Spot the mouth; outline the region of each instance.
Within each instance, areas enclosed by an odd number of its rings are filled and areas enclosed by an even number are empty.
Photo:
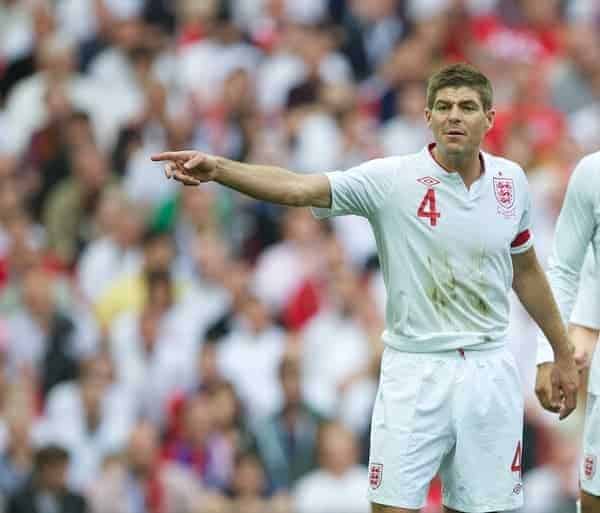
[[[463,131],[459,130],[450,130],[446,132],[446,135],[453,136],[464,136],[467,134]]]

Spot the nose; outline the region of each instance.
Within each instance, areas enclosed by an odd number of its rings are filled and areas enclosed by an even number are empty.
[[[462,118],[462,114],[461,110],[458,105],[456,105],[456,104],[452,106],[450,110],[448,119],[451,121],[460,121]]]

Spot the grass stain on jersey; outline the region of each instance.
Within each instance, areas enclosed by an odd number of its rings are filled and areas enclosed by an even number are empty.
[[[428,290],[427,294],[430,299],[435,310],[446,323],[450,324],[450,317],[448,311],[452,302],[458,300],[457,287],[457,281],[452,267],[447,254],[442,258],[443,266],[437,273],[434,267],[434,263],[431,257],[427,258],[430,273],[434,283],[433,287]]]
[[[470,269],[466,273],[472,286],[456,278],[456,273],[449,259],[448,254],[444,254],[441,260],[441,266],[435,266],[432,257],[427,258],[428,266],[434,285],[427,290],[427,294],[434,308],[443,321],[450,325],[451,321],[449,311],[453,303],[461,300],[465,301],[477,312],[484,317],[490,314],[491,308],[484,296],[483,292],[488,286],[484,277],[483,266],[485,259],[485,250],[481,249],[475,256]],[[472,327],[478,329],[477,325]]]
[[[470,290],[466,292],[466,296],[469,302],[473,307],[476,311],[477,310],[480,314],[485,316],[489,314],[491,310],[489,305],[484,297]]]

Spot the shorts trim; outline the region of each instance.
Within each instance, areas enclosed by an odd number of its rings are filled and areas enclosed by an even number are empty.
[[[426,500],[421,503],[417,503],[408,501],[402,502],[396,499],[397,500],[382,498],[378,498],[371,496],[369,493],[367,497],[371,504],[375,504],[383,506],[395,507],[396,508],[411,509],[420,510],[426,506],[427,502]]]

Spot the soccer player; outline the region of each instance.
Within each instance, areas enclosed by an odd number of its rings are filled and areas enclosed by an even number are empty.
[[[590,364],[583,446],[583,455],[580,476],[582,513],[600,513],[600,473],[598,469],[600,454],[600,353],[595,347],[600,329],[600,284],[598,280],[600,249],[600,151],[582,159],[573,172],[557,224],[552,255],[548,272],[549,280],[564,321],[571,321],[573,341],[576,347],[575,356],[578,364],[583,367]],[[552,350],[544,338],[540,337],[538,348],[538,369],[536,383],[536,391],[542,404],[553,411],[548,399],[551,390]],[[581,281],[579,275],[584,265]]]
[[[368,491],[373,513],[414,513],[424,506],[430,481],[439,472],[443,481],[445,512],[484,513],[517,509],[522,503],[521,471],[523,402],[517,368],[506,346],[509,306],[508,295],[511,285],[552,346],[554,356],[552,405],[557,405],[563,418],[575,408],[578,377],[567,335],[549,286],[534,252],[530,230],[530,200],[525,175],[516,163],[481,152],[480,146],[494,119],[491,83],[481,72],[466,64],[456,64],[436,72],[428,82],[425,116],[436,141],[415,154],[374,160],[343,172],[303,175],[275,167],[244,164],[194,151],[168,152],[153,156],[154,161],[165,161],[165,175],[190,186],[213,180],[255,198],[292,206],[312,206],[317,217],[351,214],[367,217],[374,231],[388,296],[380,381],[373,416]]]

